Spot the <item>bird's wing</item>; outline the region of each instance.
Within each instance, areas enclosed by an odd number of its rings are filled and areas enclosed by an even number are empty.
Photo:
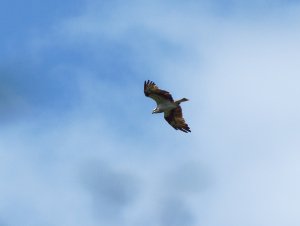
[[[145,96],[149,97],[156,101],[157,105],[158,105],[167,101],[174,102],[174,101],[171,94],[167,91],[159,89],[154,82],[153,82],[149,80],[144,82],[144,92]]]
[[[178,129],[186,133],[191,131],[188,125],[185,121],[183,117],[182,110],[182,109],[179,105],[178,107],[168,112],[165,112],[164,115],[165,120],[175,129],[178,130]]]

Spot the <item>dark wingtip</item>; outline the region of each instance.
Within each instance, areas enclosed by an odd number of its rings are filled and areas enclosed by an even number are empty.
[[[153,81],[149,80],[146,80],[144,83],[144,87],[146,87],[148,85],[156,85]]]
[[[191,132],[190,128],[187,126],[182,128],[177,128],[180,130],[186,133]]]

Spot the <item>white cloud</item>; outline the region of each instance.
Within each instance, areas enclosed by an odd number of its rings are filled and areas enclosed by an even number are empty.
[[[142,96],[142,82],[138,93],[135,84],[129,87],[115,82],[100,80],[94,73],[79,66],[73,66],[79,81],[80,98],[77,108],[50,126],[42,120],[31,123],[16,124],[1,130],[0,147],[1,176],[7,182],[1,188],[0,216],[12,225],[70,225],[154,225],[266,225],[299,224],[300,220],[297,214],[299,199],[298,192],[300,184],[297,180],[299,173],[299,113],[299,72],[297,61],[299,54],[298,32],[295,28],[298,22],[294,15],[295,9],[287,8],[281,22],[271,14],[262,20],[240,19],[240,15],[224,18],[220,18],[209,12],[200,15],[188,7],[177,4],[169,9],[167,4],[152,4],[144,5],[133,3],[128,6],[120,5],[99,15],[96,8],[88,7],[86,12],[77,18],[72,18],[57,26],[59,34],[67,44],[86,43],[95,47],[95,58],[99,57],[97,41],[105,38],[113,44],[122,42],[132,50],[136,58],[143,57],[141,64],[159,74],[152,78],[163,88],[168,89],[178,97],[187,96],[191,101],[184,104],[184,112],[193,132],[187,135],[171,130],[161,117],[143,116],[151,111],[150,104],[140,104],[150,109],[144,111],[133,105],[133,100],[150,101]],[[175,53],[165,53],[162,42],[170,44]],[[136,32],[145,39],[134,39]],[[126,100],[121,98],[126,94]]]

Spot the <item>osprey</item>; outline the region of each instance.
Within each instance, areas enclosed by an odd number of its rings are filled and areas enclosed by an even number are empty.
[[[153,110],[152,114],[155,113],[164,113],[164,117],[167,122],[176,130],[180,130],[186,133],[191,131],[189,127],[186,123],[183,117],[182,113],[182,109],[180,105],[181,102],[184,102],[189,100],[185,98],[179,99],[181,100],[174,101],[171,94],[167,91],[159,89],[154,82],[153,82],[149,80],[144,82],[144,92],[145,96],[149,97],[156,101],[157,105],[157,107]]]

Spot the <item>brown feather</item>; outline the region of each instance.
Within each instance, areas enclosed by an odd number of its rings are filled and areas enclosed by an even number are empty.
[[[144,82],[144,92],[145,96],[149,97],[155,100],[157,103],[166,100],[173,102],[175,102],[174,101],[171,94],[167,91],[159,89],[156,84],[152,81],[149,80]]]
[[[175,129],[178,130],[178,129],[186,133],[191,131],[188,125],[185,121],[182,114],[182,110],[180,106],[178,106],[178,107],[170,111],[169,114],[167,114],[165,113],[164,119]]]

